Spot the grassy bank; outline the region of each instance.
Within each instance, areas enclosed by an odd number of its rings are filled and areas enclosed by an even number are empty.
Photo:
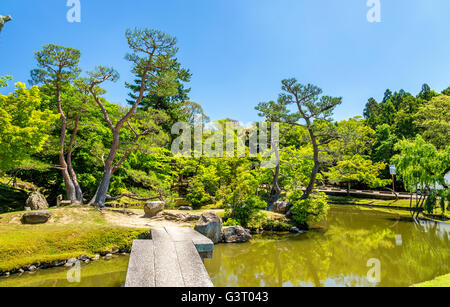
[[[329,202],[333,204],[345,204],[358,205],[378,207],[383,208],[402,209],[409,210],[410,206],[410,200],[405,199],[395,200],[366,199],[349,197],[332,196],[328,196]],[[434,215],[438,216],[442,216],[442,212],[440,206],[435,209]],[[444,215],[448,218],[450,218],[450,212],[446,211]],[[413,205],[415,205],[415,201],[413,201]],[[449,206],[447,202],[446,207]]]
[[[78,257],[84,254],[90,256],[116,247],[125,250],[129,250],[133,240],[138,238],[142,234],[150,229],[127,228],[109,224],[101,213],[94,209],[51,209],[52,217],[48,224],[40,225],[24,225],[20,224],[21,213],[12,213],[0,215],[0,271],[8,271],[20,268],[26,265],[37,263],[44,263]]]
[[[411,286],[414,287],[450,287],[450,274],[446,274],[448,275],[441,276],[431,281],[429,281]]]

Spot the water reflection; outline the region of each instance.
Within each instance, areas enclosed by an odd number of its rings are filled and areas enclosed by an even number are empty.
[[[218,286],[268,286],[272,287],[347,286],[407,286],[432,279],[450,272],[450,247],[449,242],[450,224],[427,222],[414,223],[411,218],[384,212],[347,206],[332,207],[326,222],[319,224],[309,233],[300,235],[275,235],[258,237],[250,243],[233,245],[216,245],[213,260],[206,260],[205,264],[214,284]],[[66,277],[68,269],[60,268],[39,271],[34,274],[25,273],[21,276],[12,276],[8,278],[0,278],[0,287],[29,286],[64,287],[89,286],[102,287],[119,287],[124,284],[129,257],[120,257],[109,261],[100,261],[82,267],[81,276],[81,283],[69,283]],[[381,282],[377,284],[370,283],[367,279],[368,270],[367,261],[373,258],[379,259],[381,263]]]
[[[314,230],[305,235],[276,238],[262,237],[250,243],[239,245],[216,245],[214,259],[205,261],[207,268],[216,286],[351,286],[408,286],[415,283],[425,281],[450,272],[449,225],[433,222],[416,224],[410,219],[378,211],[363,210],[353,207],[345,206],[332,209],[326,222],[316,226]],[[377,284],[370,283],[367,279],[367,261],[372,258],[380,259],[381,265],[381,282]]]
[[[70,269],[62,267],[45,270],[41,270],[34,273],[30,273],[26,272],[20,276],[18,275],[14,275],[8,278],[0,278],[0,287],[121,287],[125,281],[129,258],[128,256],[122,256],[109,260],[102,260],[86,265],[81,265],[81,276],[80,283],[70,283],[67,279],[67,274]]]

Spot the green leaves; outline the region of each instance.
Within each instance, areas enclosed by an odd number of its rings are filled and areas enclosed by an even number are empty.
[[[38,87],[34,86],[28,90],[23,83],[16,83],[16,90],[8,96],[4,96],[0,95],[0,170],[8,171],[19,166],[21,162],[28,158],[32,155],[41,151],[45,142],[49,137],[48,133],[58,116],[47,109],[43,111],[39,110],[41,103]]]
[[[10,76],[0,76],[0,88],[3,87],[7,87],[8,85],[8,81],[12,80],[12,77]]]
[[[432,98],[430,102],[421,106],[415,117],[414,123],[421,128],[423,138],[434,145],[438,148],[443,148],[449,144],[450,144],[450,97],[445,95],[441,95],[436,97]]]
[[[35,58],[38,63],[39,68],[31,71],[31,82],[34,84],[42,84],[53,83],[61,85],[69,83],[78,77],[81,71],[78,67],[79,61],[82,53],[78,50],[73,48],[61,46],[53,44],[44,45],[42,50],[35,53]]]
[[[417,187],[421,188],[423,190],[428,190],[434,188],[435,184],[439,184],[445,187],[446,186],[444,177],[450,170],[450,146],[447,146],[445,149],[439,150],[433,145],[425,142],[421,136],[417,136],[415,140],[411,141],[407,140],[400,141],[395,147],[400,153],[392,158],[392,162],[395,164],[398,173],[404,181],[405,188],[411,192],[415,192]]]
[[[332,183],[348,183],[348,184],[357,182],[365,184],[372,188],[382,187],[388,184],[390,180],[383,180],[379,178],[380,172],[386,168],[386,163],[374,163],[370,160],[366,159],[359,155],[355,155],[348,160],[338,161],[336,166],[331,168],[326,174],[326,175]]]
[[[295,78],[291,78],[282,80],[282,92],[279,96],[277,102],[272,101],[260,103],[256,108],[259,112],[259,116],[263,116],[272,121],[290,123],[297,123],[301,118],[307,121],[317,119],[330,120],[330,116],[332,115],[334,108],[342,102],[342,98],[339,98],[327,96],[321,96],[322,91],[319,87],[309,84],[305,85],[299,84]],[[296,112],[291,112],[287,106],[294,105],[299,110]]]

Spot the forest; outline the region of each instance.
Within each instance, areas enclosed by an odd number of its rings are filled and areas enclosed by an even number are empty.
[[[30,80],[16,80],[10,75],[0,77],[0,88],[15,83],[15,91],[0,97],[0,164],[1,188],[0,213],[24,210],[24,203],[18,190],[40,190],[51,204],[56,204],[59,195],[73,204],[102,208],[108,206],[133,208],[151,199],[162,199],[171,209],[187,204],[195,209],[208,208],[225,209],[224,224],[252,228],[263,210],[268,209],[278,202],[287,202],[287,215],[297,227],[308,228],[308,224],[326,217],[330,202],[325,194],[318,191],[320,187],[341,187],[347,189],[369,189],[389,192],[420,193],[421,199],[415,205],[419,211],[445,216],[450,193],[446,176],[450,170],[450,87],[438,93],[426,84],[418,87],[418,93],[409,93],[401,89],[387,89],[381,102],[369,97],[362,116],[340,121],[333,120],[333,110],[346,101],[339,97],[328,96],[316,85],[299,83],[294,77],[281,80],[279,95],[275,93],[264,102],[251,101],[262,122],[270,127],[279,122],[279,141],[270,145],[279,147],[276,167],[266,169],[260,165],[267,157],[260,152],[250,153],[251,130],[230,117],[211,123],[202,106],[189,98],[191,73],[177,58],[177,38],[157,30],[135,28],[125,31],[129,52],[126,56],[136,80],[121,80],[115,68],[100,65],[84,72],[78,67],[83,54],[74,46],[45,45],[34,53],[35,67],[30,73]],[[202,118],[203,140],[213,139],[218,128],[237,137],[236,128],[244,132],[245,157],[216,155],[209,156],[199,153],[175,157],[170,149],[178,136],[172,128],[176,123],[189,122],[191,129],[198,117]],[[109,82],[122,82],[129,91],[129,100],[120,105],[109,102],[103,97],[106,92],[104,86]],[[397,175],[393,186],[389,165],[395,165]],[[210,147],[225,146],[224,141]]]

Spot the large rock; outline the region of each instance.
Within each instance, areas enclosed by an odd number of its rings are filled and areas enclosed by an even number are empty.
[[[222,237],[222,220],[218,217],[216,213],[211,211],[203,213],[195,226],[195,230],[212,240],[214,244],[219,243]]]
[[[32,208],[30,209],[32,210],[39,210],[46,209],[49,207],[48,203],[46,199],[40,192],[36,191],[36,192],[31,193],[26,202],[26,207]]]
[[[148,217],[152,217],[156,216],[159,212],[163,211],[165,206],[165,202],[161,201],[152,201],[154,202],[149,202],[145,204],[144,205],[145,216]]]
[[[22,217],[22,223],[27,224],[42,224],[47,222],[51,216],[51,212],[49,211],[32,211],[25,213]]]
[[[278,201],[274,203],[272,208],[273,212],[284,214],[288,213],[287,212],[287,208],[289,203],[288,202]]]
[[[252,237],[249,231],[240,226],[230,226],[228,227],[224,227],[222,231],[222,236],[223,242],[228,243],[243,243],[249,241]]]

